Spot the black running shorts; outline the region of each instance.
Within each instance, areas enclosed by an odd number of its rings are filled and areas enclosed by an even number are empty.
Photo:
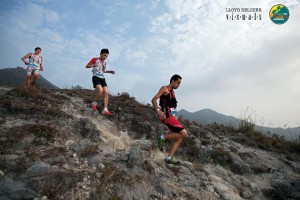
[[[97,85],[101,85],[103,87],[107,86],[105,79],[106,78],[100,78],[96,76],[93,76],[92,79],[94,88],[96,88]]]

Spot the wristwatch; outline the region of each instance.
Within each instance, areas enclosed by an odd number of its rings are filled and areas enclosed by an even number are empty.
[[[160,111],[160,109],[158,108],[155,110]]]

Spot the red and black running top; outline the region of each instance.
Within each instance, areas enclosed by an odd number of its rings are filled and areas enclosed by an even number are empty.
[[[169,94],[165,95],[161,95],[160,97],[159,104],[161,108],[161,109],[165,114],[167,119],[168,118],[169,118],[171,115],[172,117],[170,108],[176,108],[177,106],[177,102],[175,96],[174,91],[171,87],[167,86],[166,86],[169,92]]]

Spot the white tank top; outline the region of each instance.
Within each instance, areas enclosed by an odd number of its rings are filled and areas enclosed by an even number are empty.
[[[96,67],[93,67],[92,71],[94,76],[96,76],[100,78],[105,78],[104,76],[104,72],[106,69],[106,62],[104,61],[102,61],[98,58],[95,63]]]
[[[28,66],[30,67],[39,68],[42,61],[42,56],[34,54],[33,52],[29,58],[29,64]]]

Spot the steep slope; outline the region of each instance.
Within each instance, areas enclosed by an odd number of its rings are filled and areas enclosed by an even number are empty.
[[[24,68],[20,67],[15,67],[17,68],[10,68],[0,69],[0,86],[24,86],[26,81],[26,71]],[[37,82],[38,87],[43,87],[51,89],[57,89],[59,88],[47,80],[41,75],[39,75]]]
[[[185,120],[183,122],[190,136],[185,139],[176,155],[181,161],[180,165],[165,164],[163,160],[167,153],[157,150],[155,139],[157,134],[163,133],[168,130],[160,123],[151,107],[139,103],[132,97],[125,93],[117,96],[110,96],[110,108],[114,115],[106,117],[89,109],[89,104],[95,92],[88,90],[57,90],[41,89],[33,91],[27,91],[21,88],[1,88],[0,109],[1,113],[0,124],[0,199],[68,199],[203,199],[296,199],[300,197],[300,165],[299,146],[252,133],[239,134],[233,129],[219,125],[202,126]],[[170,146],[168,142],[166,149]]]

